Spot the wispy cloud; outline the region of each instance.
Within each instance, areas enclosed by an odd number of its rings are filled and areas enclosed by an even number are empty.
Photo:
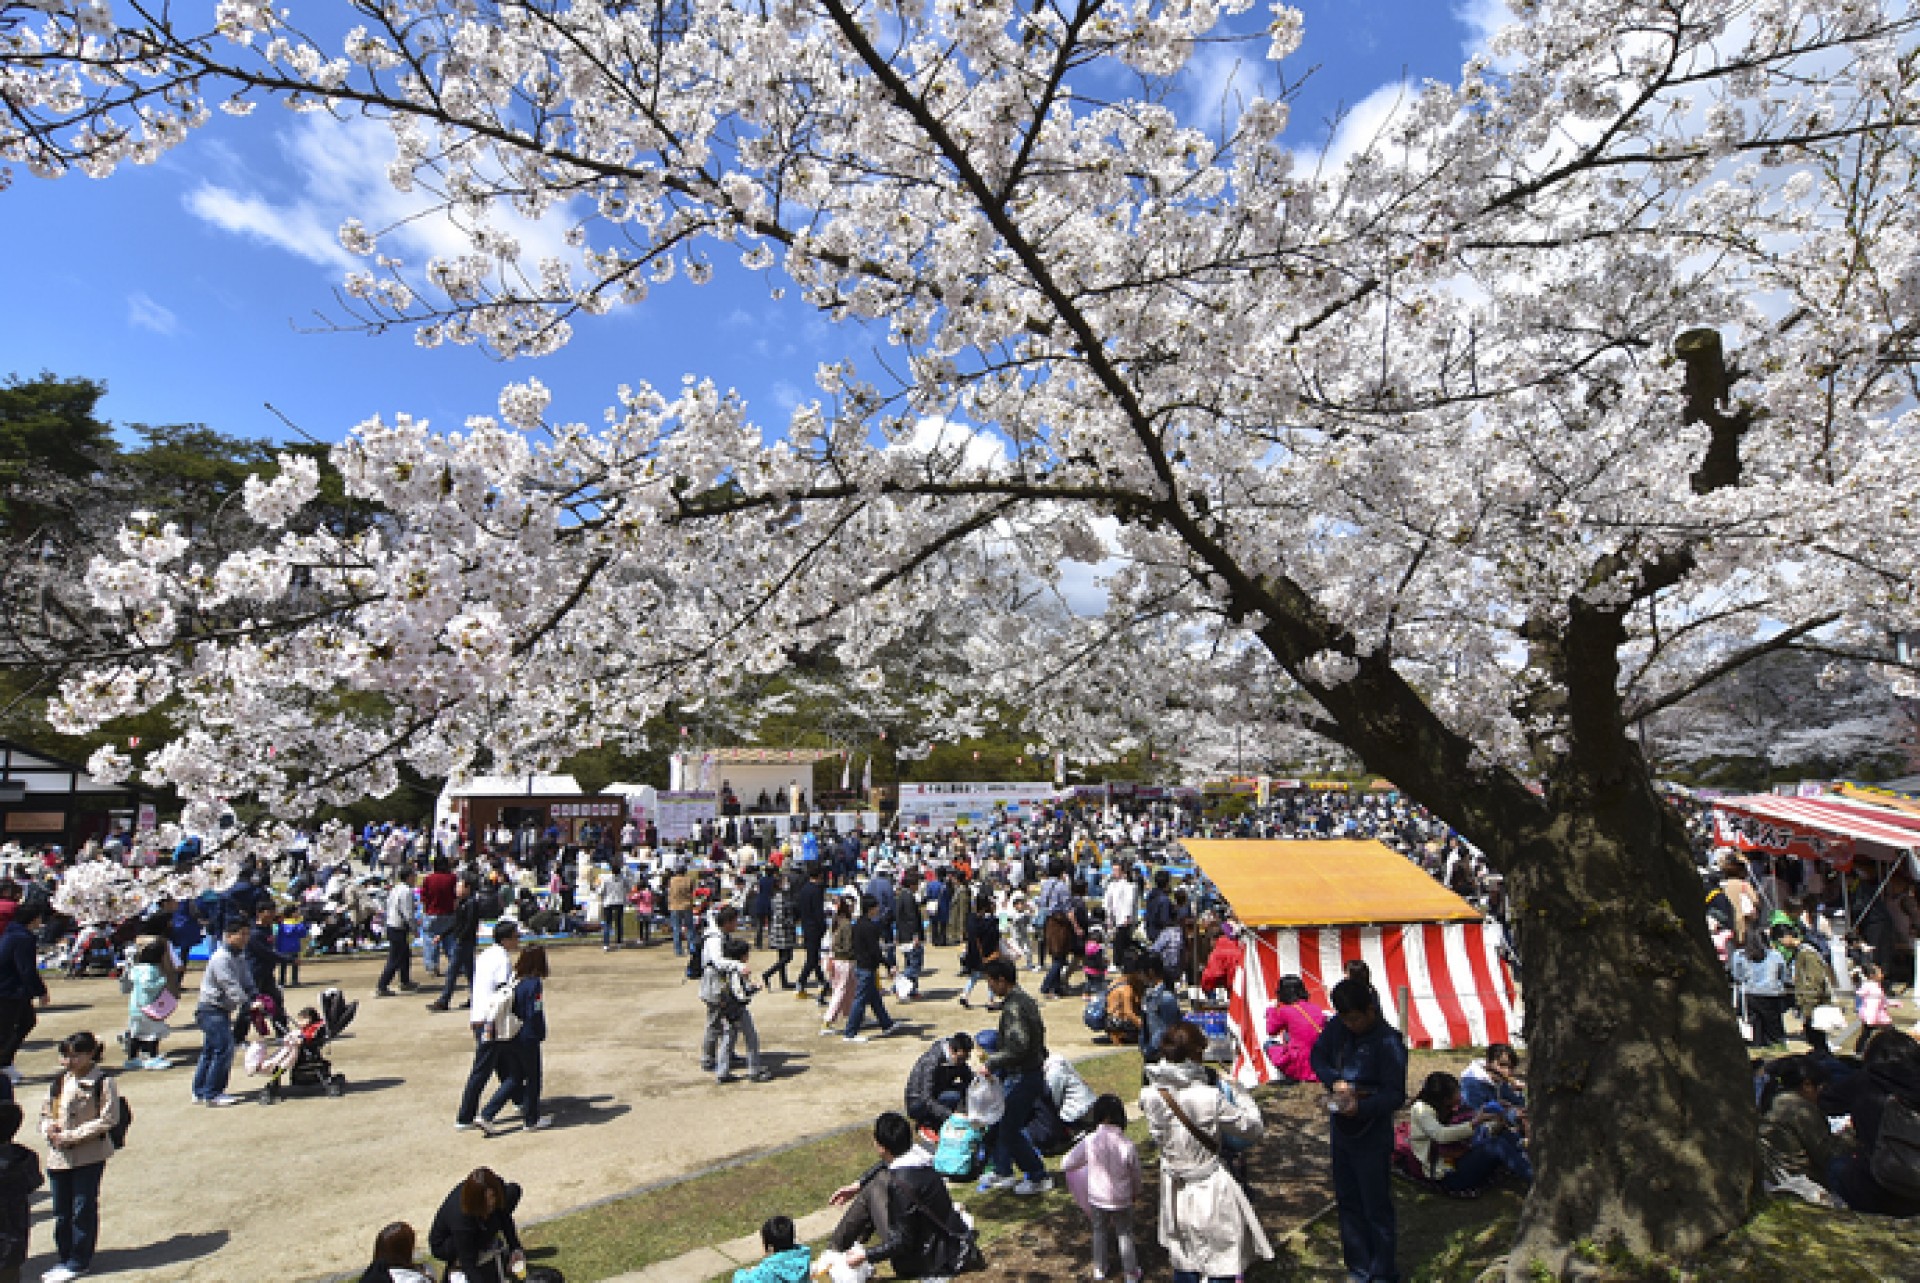
[[[1469,56],[1486,50],[1495,34],[1517,20],[1507,0],[1456,0],[1453,9],[1454,18],[1466,29],[1467,36],[1463,42],[1463,52]]]
[[[143,292],[135,292],[127,297],[127,317],[129,324],[164,336],[176,333],[178,329],[178,319],[175,313],[155,301]]]
[[[191,213],[220,229],[271,245],[317,264],[345,271],[357,266],[357,261],[342,248],[337,238],[338,221],[328,223],[311,204],[298,201],[278,206],[259,196],[205,183],[189,193],[185,202]]]
[[[352,216],[380,237],[384,251],[413,259],[456,256],[473,252],[466,229],[423,184],[403,193],[389,183],[388,173],[398,151],[390,131],[380,122],[358,118],[339,120],[322,114],[302,117],[279,137],[288,172],[298,176],[292,195],[282,198],[232,185],[203,183],[187,196],[188,210],[217,227],[267,243],[321,266],[345,272],[366,265],[339,245],[338,227]],[[486,222],[516,240],[523,271],[548,257],[578,258],[564,243],[565,214],[534,220],[502,208],[489,208]]]
[[[1260,57],[1249,56],[1249,45],[1242,43],[1204,45],[1195,50],[1181,74],[1179,104],[1182,122],[1220,138],[1233,131],[1246,104],[1256,98],[1275,98],[1281,91],[1276,66]]]

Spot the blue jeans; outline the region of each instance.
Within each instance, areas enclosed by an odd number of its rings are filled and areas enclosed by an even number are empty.
[[[456,1117],[456,1123],[467,1124],[472,1122],[479,1106],[481,1093],[490,1083],[500,1065],[502,1043],[492,1038],[482,1039],[483,1025],[472,1025],[475,1042],[475,1052]]]
[[[902,973],[908,978],[912,985],[911,992],[917,995],[924,964],[925,948],[923,944],[917,943],[906,948],[904,952]]]
[[[993,1171],[999,1177],[1011,1176],[1016,1165],[1028,1179],[1039,1180],[1046,1175],[1043,1161],[1026,1132],[1039,1098],[1045,1090],[1044,1074],[1038,1069],[1008,1073],[1002,1081],[1005,1098],[1005,1112],[995,1130],[993,1153]]]
[[[1064,995],[1066,991],[1066,976],[1069,963],[1066,955],[1056,955],[1049,964],[1049,968],[1040,986],[1040,994]]]
[[[437,915],[423,918],[421,928],[421,948],[423,964],[428,971],[437,970],[443,956],[451,956],[451,948],[443,949],[441,939],[452,923],[452,915]]]
[[[442,1006],[449,1006],[457,983],[463,980],[471,991],[476,961],[472,944],[456,937],[447,941],[445,976],[442,990],[437,1002]]]
[[[692,927],[692,912],[688,910],[674,910],[669,913],[674,947],[676,955],[684,955],[688,948],[698,947]]]
[[[54,1239],[59,1263],[83,1272],[91,1266],[97,1240],[99,1191],[106,1163],[101,1162],[65,1170],[48,1169],[53,1214],[55,1218]]]
[[[875,1020],[883,1031],[891,1030],[894,1023],[885,1010],[876,982],[877,971],[856,968],[854,974],[855,991],[844,1034],[848,1039],[857,1036],[862,1026],[865,1012],[870,1008]]]
[[[228,1083],[235,1046],[233,1017],[220,1010],[203,1007],[196,1011],[195,1020],[203,1035],[203,1043],[192,1084],[192,1095],[197,1100],[209,1100],[224,1093]]]
[[[1381,1118],[1357,1137],[1343,1133],[1335,1123],[1331,1140],[1331,1170],[1336,1197],[1344,1263],[1350,1274],[1364,1283],[1397,1283],[1399,1276],[1396,1260],[1397,1236],[1396,1213],[1392,1202],[1390,1169],[1394,1131],[1388,1120]]]

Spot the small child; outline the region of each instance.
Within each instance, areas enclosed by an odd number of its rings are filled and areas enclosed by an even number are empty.
[[[1077,1143],[1063,1161],[1063,1174],[1085,1168],[1084,1197],[1080,1195],[1079,1178],[1069,1177],[1069,1184],[1090,1219],[1093,1257],[1093,1278],[1097,1281],[1107,1279],[1107,1235],[1110,1229],[1118,1248],[1119,1261],[1126,1283],[1140,1283],[1141,1277],[1133,1238],[1132,1209],[1139,1196],[1142,1182],[1141,1165],[1135,1145],[1125,1136],[1126,1111],[1119,1097],[1108,1093],[1096,1099],[1088,1116],[1096,1128]]]
[[[760,1232],[763,1249],[768,1255],[756,1265],[735,1270],[732,1283],[803,1283],[807,1280],[811,1261],[810,1251],[806,1246],[795,1246],[796,1230],[791,1218],[783,1215],[775,1215],[764,1222]]]
[[[723,961],[714,968],[723,987],[718,1005],[723,1027],[716,1053],[716,1081],[723,1083],[734,1081],[730,1072],[736,1039],[744,1039],[750,1076],[755,1082],[767,1080],[760,1065],[757,1032],[748,1004],[758,990],[748,979],[747,959],[750,955],[750,947],[745,939],[728,938],[722,947]]]
[[[1881,967],[1869,961],[1858,973],[1855,996],[1858,1014],[1862,1025],[1871,1028],[1892,1026],[1890,1008],[1899,1004],[1887,998],[1884,989],[1884,975]]]
[[[278,958],[278,982],[283,987],[300,985],[299,974],[300,960],[310,928],[304,919],[300,908],[296,905],[287,909],[281,922],[276,926],[274,947]]]
[[[644,875],[630,897],[634,911],[637,930],[642,946],[651,944],[654,910],[654,893]]]
[[[19,1283],[22,1267],[27,1255],[30,1222],[30,1197],[45,1181],[35,1151],[14,1142],[23,1120],[23,1110],[14,1100],[0,1101],[0,1283]]]
[[[1084,949],[1083,973],[1086,985],[1086,993],[1089,997],[1104,992],[1108,984],[1109,966],[1108,959],[1099,935],[1087,940]]]

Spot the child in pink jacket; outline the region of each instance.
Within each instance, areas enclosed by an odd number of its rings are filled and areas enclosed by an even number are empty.
[[[1065,1158],[1062,1169],[1077,1200],[1090,1217],[1093,1252],[1093,1279],[1107,1279],[1107,1234],[1113,1232],[1125,1283],[1141,1283],[1132,1229],[1132,1210],[1141,1190],[1141,1166],[1135,1145],[1124,1135],[1127,1121],[1124,1105],[1118,1096],[1109,1094],[1097,1098],[1088,1115],[1095,1129],[1080,1140]],[[1084,1177],[1071,1175],[1084,1168]]]
[[[1867,964],[1856,987],[1855,997],[1858,1015],[1862,1025],[1870,1028],[1890,1026],[1892,1022],[1890,1008],[1898,1004],[1887,998],[1884,991],[1884,978],[1882,969],[1876,964]]]

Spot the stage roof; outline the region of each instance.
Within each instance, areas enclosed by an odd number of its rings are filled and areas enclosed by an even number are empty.
[[[1217,885],[1241,922],[1253,928],[1423,922],[1478,921],[1483,916],[1462,898],[1444,887],[1404,856],[1373,840],[1187,840],[1181,842],[1205,875]]]

